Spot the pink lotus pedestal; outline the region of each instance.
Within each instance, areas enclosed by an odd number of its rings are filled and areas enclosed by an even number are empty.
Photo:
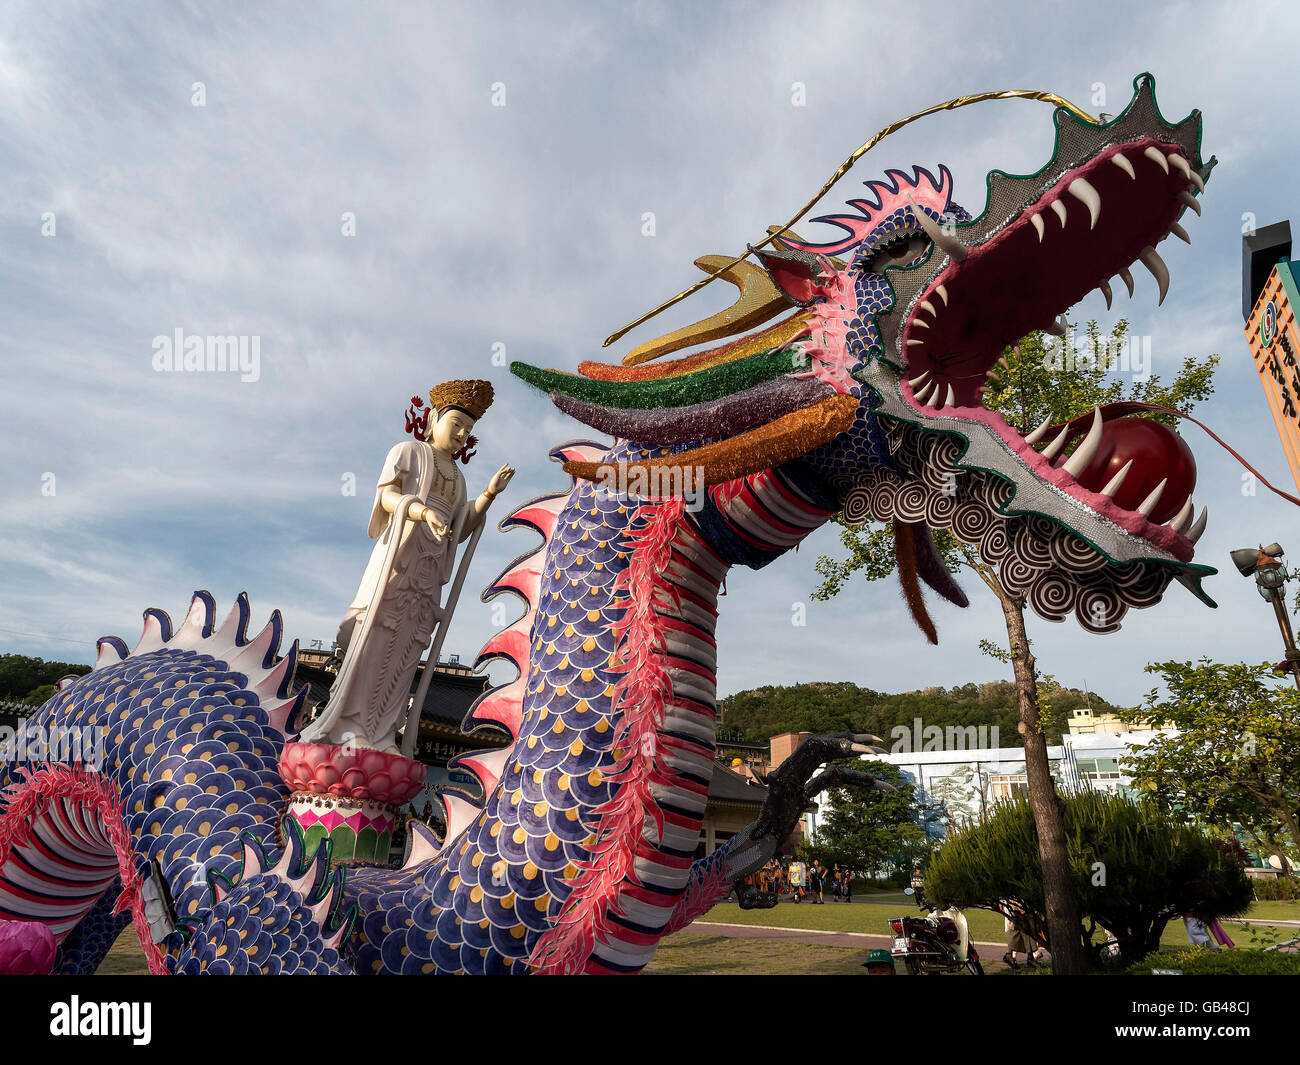
[[[388,860],[393,828],[399,810],[422,789],[426,768],[418,761],[376,750],[292,741],[285,746],[278,769],[291,794],[285,818],[291,819],[303,830],[309,854],[326,836],[332,841],[332,860],[383,863]]]
[[[49,928],[43,924],[35,921],[0,920],[0,975],[44,975],[49,973],[55,961],[57,950],[55,940]]]

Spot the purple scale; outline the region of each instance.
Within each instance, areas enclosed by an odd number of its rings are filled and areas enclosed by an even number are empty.
[[[191,739],[186,741],[193,744],[189,751],[182,752],[190,761],[203,762],[216,767],[219,763],[217,759],[227,754],[226,746],[220,741],[215,739],[205,740],[197,740]]]
[[[588,726],[596,721],[597,713],[594,701],[605,701],[605,691],[608,686],[617,682],[618,674],[605,674],[593,669],[594,676],[590,681],[584,680],[577,674],[567,682],[568,689],[577,699],[585,699],[594,706],[583,715],[579,715],[575,708],[572,712],[576,721],[586,716]]]
[[[146,821],[144,831],[150,835],[156,835],[156,843],[169,846],[172,839],[185,835],[193,835],[188,825],[197,812],[189,809],[179,810],[165,806],[154,810]],[[154,825],[159,826],[159,832],[154,834]]]
[[[480,904],[473,901],[469,891],[457,891],[454,896],[453,907],[456,914],[462,920],[462,934],[465,934],[466,927],[483,919],[482,908]]]
[[[469,975],[483,975],[484,967],[484,959],[479,950],[471,947],[467,944],[462,944],[458,952],[458,956],[460,964],[460,969]]]
[[[545,772],[563,765],[569,753],[566,749],[555,750],[547,747],[540,741],[535,747],[528,751],[528,756],[525,760],[521,753],[520,760],[521,764],[530,769],[539,769]]]
[[[524,846],[528,858],[543,871],[563,870],[572,859],[584,857],[583,853],[570,854],[564,845],[556,846],[553,850],[547,849],[544,842],[546,834],[530,835],[526,838]]]
[[[408,965],[413,962],[417,971],[424,964],[431,960],[433,942],[426,936],[426,929],[430,927],[417,923],[405,929],[405,934],[400,937],[409,953],[406,959]]]
[[[459,933],[449,940],[440,932],[438,938],[432,943],[431,959],[440,974],[451,974],[457,972],[461,967],[459,950],[461,945]]]
[[[484,948],[492,949],[491,924],[484,928],[479,922],[485,918],[481,916],[476,920],[470,921],[462,919],[461,932],[464,946],[472,947],[477,955],[478,951]],[[479,959],[480,966],[483,960]]]
[[[489,971],[493,965],[493,959],[517,957],[523,957],[527,947],[527,935],[521,938],[514,937],[509,931],[510,925],[499,926],[494,923],[488,930],[490,943],[495,953],[490,953],[488,959],[485,959],[485,972]],[[512,925],[521,923],[519,919],[514,918]]]
[[[590,769],[584,772],[572,774],[570,778],[569,790],[579,805],[584,809],[588,809],[602,805],[609,800],[612,785],[604,781],[597,785],[591,785],[587,779]]]
[[[579,816],[575,819],[568,818],[564,809],[551,808],[548,813],[547,820],[548,829],[558,837],[565,844],[580,844],[592,830],[592,826],[584,822],[583,811],[579,808]]]
[[[537,803],[525,800],[519,804],[515,811],[519,824],[529,835],[544,835],[550,831],[547,813],[548,807],[544,807],[542,812],[539,816],[536,811]]]
[[[484,915],[492,926],[500,928],[509,928],[521,922],[515,911],[517,903],[512,898],[510,907],[503,905],[501,899],[509,893],[503,890],[500,896],[489,896],[485,894],[482,904]]]
[[[439,940],[447,944],[457,944],[461,937],[455,913],[448,904],[438,916],[435,927],[436,933]]]
[[[149,756],[143,764],[149,773],[150,786],[156,782],[164,781],[163,774],[170,771],[173,779],[180,779],[175,776],[186,763],[187,759],[177,753],[170,746],[157,748],[153,754]]]
[[[525,834],[524,843],[515,843],[515,831],[519,826],[503,826],[502,830],[496,839],[496,848],[501,858],[511,865],[520,865],[529,860],[527,845],[528,838]],[[489,857],[484,857],[484,865],[493,860]]]
[[[566,723],[564,718],[569,715],[560,715],[558,723],[564,726],[557,734],[554,730],[556,723],[553,716],[548,716],[547,723],[550,727],[539,735],[539,741],[547,750],[568,753],[568,749],[579,736],[578,732]]]
[[[537,877],[529,883],[534,893],[532,897],[526,900],[521,894],[515,906],[518,913],[518,918],[530,932],[545,932],[551,927],[551,911],[558,909],[553,901],[545,912],[538,910],[535,904],[536,898],[549,893],[553,899],[557,897],[555,891],[547,886],[554,874],[549,874]],[[567,897],[567,892],[562,897]]]
[[[272,781],[276,783],[265,783],[245,790],[251,801],[271,808],[268,810],[269,820],[273,823],[277,820],[280,812],[279,808],[287,802],[288,792],[275,771],[264,770],[258,776],[265,781]]]

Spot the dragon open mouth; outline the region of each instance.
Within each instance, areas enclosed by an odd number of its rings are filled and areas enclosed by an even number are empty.
[[[1199,206],[1189,192],[1201,182],[1177,147],[1144,140],[1115,147],[1064,177],[996,237],[953,262],[927,290],[903,332],[916,402],[930,409],[979,406],[983,384],[1004,348],[1032,330],[1061,331],[1054,317],[1098,287],[1110,302],[1110,278],[1119,275],[1132,291],[1130,268],[1139,261],[1147,265],[1158,284],[1161,303],[1168,289],[1169,273],[1154,246],[1172,232],[1186,236],[1176,219],[1189,204]],[[942,250],[962,248],[957,237],[950,237],[922,211],[919,218]]]
[[[1056,156],[1039,174],[1021,178],[990,174],[988,209],[976,220],[944,225],[932,210],[911,203],[912,222],[934,247],[928,258],[890,269],[897,299],[883,326],[887,354],[901,365],[900,399],[927,424],[981,423],[1028,477],[1012,476],[1018,486],[1032,478],[1046,483],[1092,512],[1180,561],[1189,562],[1206,517],[1194,521],[1195,460],[1180,437],[1159,423],[1098,410],[1061,426],[1014,426],[982,404],[1004,350],[1034,330],[1065,337],[1061,314],[1096,288],[1111,306],[1114,282],[1134,292],[1132,268],[1140,263],[1153,277],[1161,303],[1169,290],[1170,274],[1156,247],[1171,234],[1191,243],[1179,220],[1187,209],[1199,214],[1204,182],[1198,156],[1199,115],[1171,127],[1158,117],[1148,79],[1139,79],[1136,98],[1120,119],[1092,128],[1092,144],[1072,119],[1063,120]]]

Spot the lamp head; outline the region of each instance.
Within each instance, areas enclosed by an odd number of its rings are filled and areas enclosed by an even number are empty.
[[[1253,575],[1259,563],[1260,549],[1254,548],[1232,550],[1229,554],[1234,565],[1243,577],[1249,577]]]

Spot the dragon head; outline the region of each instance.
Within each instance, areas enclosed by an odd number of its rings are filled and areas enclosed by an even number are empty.
[[[1114,631],[1127,608],[1154,604],[1175,577],[1211,606],[1198,584],[1211,569],[1191,562],[1205,520],[1192,522],[1195,462],[1180,437],[1156,421],[1130,417],[1136,404],[1110,404],[1059,426],[1015,427],[981,402],[1005,349],[1032,331],[1061,332],[1057,316],[1097,287],[1110,300],[1109,280],[1117,275],[1132,292],[1131,266],[1140,261],[1154,277],[1163,303],[1170,275],[1155,246],[1172,233],[1186,240],[1178,218],[1193,209],[1210,168],[1199,158],[1200,113],[1171,126],[1157,111],[1151,76],[1137,77],[1133,99],[1118,117],[1097,123],[1058,108],[1055,149],[1046,165],[1030,176],[989,173],[986,209],[977,218],[953,202],[950,171],[889,172],[845,213],[815,219],[838,227],[840,238],[816,245],[782,233],[780,247],[756,253],[771,282],[763,295],[743,267],[723,275],[741,288],[741,300],[726,313],[632,352],[620,367],[585,362],[575,376],[514,364],[516,374],[549,392],[560,409],[646,449],[640,466],[692,470],[710,487],[783,463],[815,478],[851,522],[871,518],[911,526],[950,529],[996,567],[1004,585],[1052,621],[1072,613],[1091,631]],[[662,353],[766,320],[794,304],[793,315],[737,341],[664,364],[648,363]],[[571,463],[571,472],[603,480],[612,474],[607,463]],[[718,256],[696,262],[714,269]]]

